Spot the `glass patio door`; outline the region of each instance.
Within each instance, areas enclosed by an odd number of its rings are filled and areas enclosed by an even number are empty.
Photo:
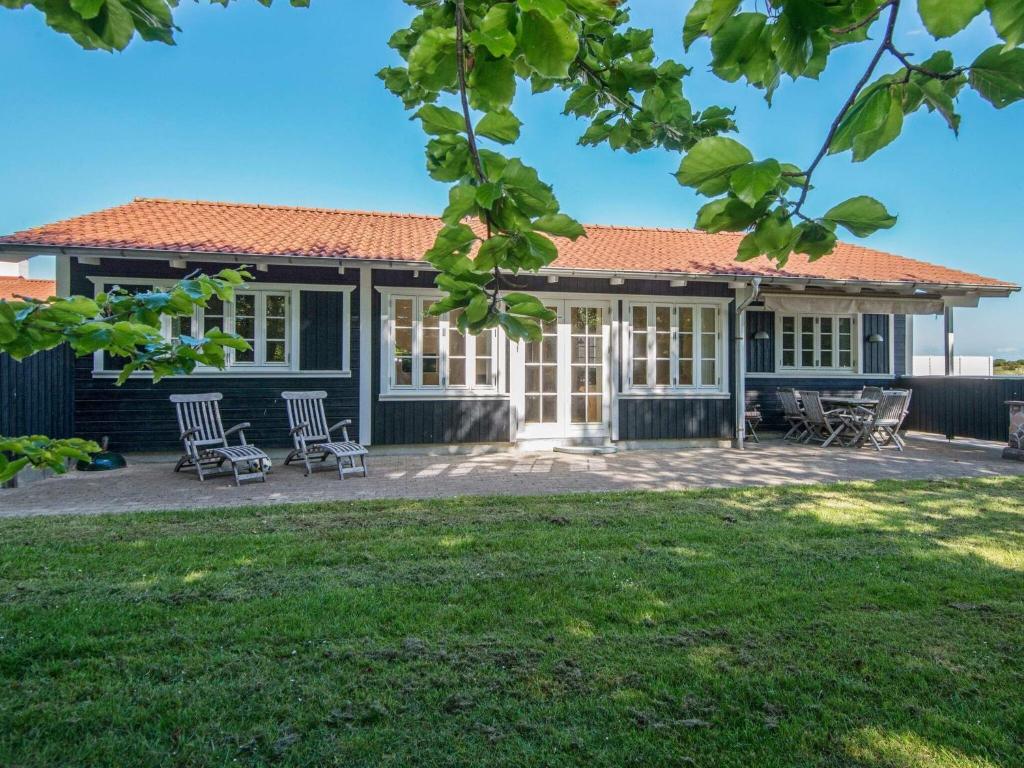
[[[522,357],[522,389],[518,438],[554,438],[588,436],[600,437],[608,434],[609,407],[608,392],[608,364],[610,307],[607,302],[565,299],[547,302],[547,306],[557,314],[556,319],[542,326],[542,339],[520,344]]]

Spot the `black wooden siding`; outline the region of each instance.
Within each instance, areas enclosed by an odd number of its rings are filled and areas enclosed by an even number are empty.
[[[73,358],[69,349],[63,346],[52,350],[38,353],[19,362],[4,354],[0,354],[0,435],[11,437],[40,434],[55,438],[71,437],[74,433],[74,406],[73,399],[74,377]]]
[[[775,369],[775,317],[774,312],[762,311],[748,311],[746,315],[746,368],[749,373],[773,373]],[[754,339],[755,335],[762,331],[768,334],[768,339]]]
[[[619,440],[656,440],[709,438],[728,439],[734,437],[733,426],[733,401],[731,397],[715,399],[649,398],[642,399],[624,398],[619,401]]]
[[[300,295],[300,368],[305,371],[334,371],[341,370],[343,366],[344,293],[337,291],[309,291],[303,290]]]
[[[944,435],[948,437],[965,437],[1003,442],[1007,440],[1009,429],[1009,413],[1005,400],[1024,400],[1024,377],[954,377],[933,376],[929,377],[902,377],[898,385],[912,390],[910,409],[905,425],[907,429]]]
[[[889,314],[863,314],[861,332],[863,340],[863,350],[862,369],[865,374],[890,374],[890,364],[889,345],[891,344]],[[881,335],[883,342],[868,342],[869,337],[875,334]]]
[[[112,449],[123,451],[178,450],[181,445],[173,407],[167,398],[172,393],[222,392],[224,396],[220,406],[225,427],[244,421],[253,423],[246,435],[250,442],[271,448],[290,446],[285,408],[279,394],[286,390],[327,390],[326,410],[329,421],[351,418],[358,425],[359,291],[351,292],[351,378],[232,375],[227,374],[173,378],[154,384],[146,378],[134,378],[117,388],[112,378],[92,376],[92,355],[77,359],[75,366],[75,435],[93,439],[109,435]],[[72,262],[72,293],[91,295],[93,287],[87,276],[177,278],[198,267],[210,274],[225,265],[189,263],[188,270],[175,269],[160,261],[105,259],[98,265],[85,266]],[[270,266],[268,272],[254,272],[253,285],[261,282],[309,285],[312,289],[326,281],[336,284],[356,284],[359,273],[339,275],[334,269]],[[319,321],[303,312],[303,323],[316,330],[312,338],[324,333]],[[324,320],[324,325],[338,320],[336,311]],[[340,357],[340,353],[333,350],[328,354]]]

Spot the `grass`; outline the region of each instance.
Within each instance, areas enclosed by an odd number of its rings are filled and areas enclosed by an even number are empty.
[[[0,521],[0,765],[674,766],[1020,766],[1024,760],[1024,479],[1001,479],[670,493],[320,504],[276,508]]]

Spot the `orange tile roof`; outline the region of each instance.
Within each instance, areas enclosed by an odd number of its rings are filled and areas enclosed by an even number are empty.
[[[421,215],[232,203],[141,198],[130,203],[1,237],[0,244],[170,251],[177,253],[233,254],[251,256],[296,256],[317,258],[420,261],[442,223],[437,218]],[[834,253],[815,262],[795,255],[781,271],[765,258],[744,262],[734,260],[740,234],[709,234],[692,230],[588,225],[586,239],[560,241],[556,268],[624,272],[678,273],[683,275],[788,277],[848,281],[902,282],[1015,288],[1014,284],[842,242]]]
[[[34,279],[29,279],[18,276],[12,277],[0,276],[0,300],[11,300],[17,297],[25,297],[39,299],[46,299],[55,295],[55,282],[50,280]]]

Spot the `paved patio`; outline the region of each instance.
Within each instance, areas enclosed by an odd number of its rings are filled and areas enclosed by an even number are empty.
[[[208,508],[243,505],[387,498],[429,498],[468,495],[500,495],[641,490],[679,490],[692,488],[816,483],[886,479],[921,479],[1024,475],[1024,463],[1002,460],[998,444],[964,440],[950,443],[935,437],[911,436],[907,452],[833,449],[794,445],[771,439],[742,451],[724,448],[625,451],[607,456],[584,456],[555,453],[497,452],[459,456],[371,455],[369,478],[351,477],[341,481],[333,471],[322,471],[307,479],[297,467],[275,466],[266,484],[254,483],[237,488],[225,476],[201,483],[191,474],[172,472],[173,458],[133,462],[127,469],[109,473],[70,473],[9,490],[0,490],[0,517],[44,515],[118,513],[158,509]]]

